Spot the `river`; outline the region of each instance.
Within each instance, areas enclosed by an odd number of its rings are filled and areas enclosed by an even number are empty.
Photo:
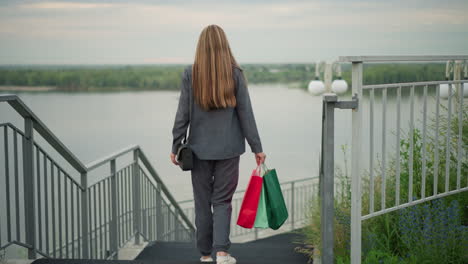
[[[78,92],[16,92],[19,96],[65,145],[85,164],[103,157],[131,144],[140,145],[167,186],[178,201],[193,198],[189,172],[183,172],[169,161],[172,138],[172,128],[178,101],[179,91],[169,91]],[[249,85],[249,91],[264,151],[267,156],[266,163],[269,168],[276,168],[281,182],[308,177],[318,176],[321,127],[322,98],[318,96],[314,96],[301,89],[291,88],[283,84],[263,84],[261,85]],[[336,110],[335,125],[336,165],[342,167],[344,158],[340,146],[351,144],[351,110]],[[240,174],[238,189],[245,189],[251,172],[256,166],[250,147],[246,143],[246,153],[241,157]],[[390,152],[395,141],[393,135],[396,112],[394,96],[389,92],[387,119],[387,147]],[[9,121],[23,129],[23,121],[8,104],[0,104],[0,121]],[[381,141],[381,117],[379,99],[380,94],[376,92],[375,137],[376,155]],[[403,92],[402,113],[402,128],[407,127],[409,103],[407,94]],[[368,139],[368,102],[363,100],[364,117],[363,138]],[[416,93],[415,112],[417,116],[422,106],[421,92]],[[91,176],[90,183],[109,174],[107,166],[103,171]],[[364,147],[362,152],[364,165],[368,155],[368,148]],[[65,165],[71,175],[79,179],[78,173]],[[41,146],[48,145],[40,137],[36,136]]]

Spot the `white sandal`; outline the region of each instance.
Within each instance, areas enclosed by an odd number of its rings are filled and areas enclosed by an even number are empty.
[[[200,262],[214,262],[213,258],[211,256],[208,258],[204,258],[202,257],[204,256],[200,257]]]
[[[236,259],[229,254],[228,255],[222,258],[219,258],[219,256],[217,256],[217,264],[236,264]]]

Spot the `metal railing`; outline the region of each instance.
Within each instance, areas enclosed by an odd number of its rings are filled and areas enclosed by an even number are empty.
[[[142,149],[136,145],[128,147],[85,166],[73,155],[41,121],[16,95],[0,95],[0,102],[8,102],[24,119],[24,132],[8,122],[0,123],[0,133],[3,132],[2,153],[4,157],[3,169],[0,166],[0,206],[6,210],[0,213],[0,250],[5,249],[14,244],[27,248],[29,259],[35,259],[38,254],[50,258],[89,258],[100,259],[117,258],[118,250],[133,238],[138,245],[142,236],[145,240],[188,241],[193,239],[194,227],[153,168]],[[62,166],[34,140],[35,130],[58,154],[62,158],[77,171],[77,179]],[[117,169],[116,162],[124,159],[126,155],[131,155],[131,161]],[[91,173],[98,173],[99,169],[104,170],[108,171],[104,177],[96,178],[90,177]]]
[[[467,87],[468,80],[460,80],[460,74],[455,74],[455,80],[371,85],[363,85],[363,63],[439,61],[459,61],[468,60],[468,56],[436,56],[364,57],[341,57],[340,62],[352,62],[352,91],[359,99],[359,106],[352,114],[352,153],[351,184],[351,264],[361,263],[361,222],[367,219],[416,204],[468,190],[466,146],[463,136],[464,102],[464,86]],[[441,102],[441,86],[448,89],[447,101]],[[376,135],[381,137],[381,145],[377,147],[374,143]],[[395,105],[390,106],[387,99],[390,94],[395,100]],[[402,99],[406,99],[410,109],[403,110]],[[368,170],[361,167],[367,157],[368,159]],[[375,100],[376,94],[380,94],[380,104]],[[402,135],[405,129],[401,126],[407,126],[407,136]],[[368,201],[368,206],[362,209],[363,201]],[[401,149],[402,141],[409,149]],[[380,153],[380,161],[376,161],[375,156]],[[389,111],[396,115],[390,120]],[[419,112],[421,115],[419,120],[414,118]],[[380,134],[375,132],[378,123]],[[441,109],[447,111],[443,116]],[[401,154],[406,150],[404,158]],[[414,103],[417,98],[419,103]],[[444,119],[445,125],[441,124]],[[420,108],[418,112],[415,108]]]
[[[284,232],[300,228],[306,225],[309,219],[308,214],[312,200],[318,198],[319,186],[319,177],[310,177],[291,181],[287,181],[280,184],[287,208],[288,208],[289,217],[278,232]],[[232,201],[232,212],[230,232],[230,236],[233,240],[242,239],[238,241],[245,241],[258,239],[262,230],[257,228],[247,229],[237,225],[237,219],[245,192],[245,190],[243,189],[235,192]],[[190,199],[179,202],[185,213],[189,218],[192,223],[195,223],[195,216],[194,201]],[[266,233],[263,237],[277,233],[277,232]],[[335,191],[340,191],[338,187]]]

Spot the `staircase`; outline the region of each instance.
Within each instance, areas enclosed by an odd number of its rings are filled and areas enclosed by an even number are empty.
[[[140,146],[132,145],[85,165],[69,150],[17,95],[0,95],[0,103],[8,103],[24,121],[24,131],[7,120],[0,120],[0,144],[2,148],[0,156],[0,207],[6,209],[0,211],[0,250],[7,250],[7,259],[26,257],[12,247],[19,246],[28,258],[32,260],[42,257],[68,259],[118,259],[118,253],[130,240],[140,245],[140,240],[151,241],[192,241],[195,228],[173,197]]]

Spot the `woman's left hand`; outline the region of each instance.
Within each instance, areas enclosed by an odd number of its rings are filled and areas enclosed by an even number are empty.
[[[176,155],[172,153],[170,154],[170,158],[173,164],[175,165],[179,165],[179,164],[176,159]]]

